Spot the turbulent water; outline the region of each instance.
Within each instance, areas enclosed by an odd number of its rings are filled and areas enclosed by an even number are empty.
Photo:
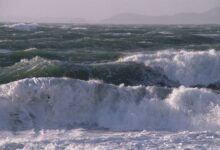
[[[220,26],[214,25],[196,25],[163,26],[155,25],[149,26],[135,25],[137,26],[89,25],[35,24],[21,23],[17,24],[0,24],[0,149],[137,149],[220,149],[220,50]]]

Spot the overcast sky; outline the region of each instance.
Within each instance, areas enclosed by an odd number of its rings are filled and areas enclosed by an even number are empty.
[[[85,18],[91,20],[95,20],[104,19],[119,13],[135,13],[147,15],[168,15],[183,12],[203,12],[220,5],[220,0],[0,0],[0,16],[5,16],[12,17],[10,16],[29,17],[33,18],[38,17],[49,17],[72,18]]]

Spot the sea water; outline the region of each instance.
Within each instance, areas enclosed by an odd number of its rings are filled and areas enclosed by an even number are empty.
[[[137,149],[220,149],[220,51],[220,26],[214,25],[183,25],[179,26],[139,25],[92,25],[32,24],[21,23],[17,24],[0,24],[0,31],[0,149]]]

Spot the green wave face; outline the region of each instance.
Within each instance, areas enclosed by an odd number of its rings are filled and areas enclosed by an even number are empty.
[[[36,77],[66,77],[84,80],[91,80],[89,79],[101,80],[105,82],[118,85],[122,83],[126,85],[138,85],[142,84],[147,85],[156,85],[171,86],[178,85],[177,83],[173,82],[160,72],[149,67],[147,67],[142,64],[135,63],[131,62],[119,63],[113,63],[91,64],[87,64],[65,63],[60,61],[50,60],[39,57],[35,57],[29,60],[27,59],[23,59],[19,62],[11,66],[1,68],[0,79],[0,83],[5,83],[18,80],[20,79]]]
[[[18,28],[10,24],[0,24],[0,82],[1,84],[25,78],[38,77],[67,77],[85,80],[94,79],[113,84],[138,85],[155,85],[175,86],[179,83],[170,80],[165,76],[163,71],[159,68],[150,67],[140,63],[123,62],[117,62],[118,58],[139,53],[154,53],[163,49],[175,50],[184,49],[193,51],[200,50],[206,50],[211,48],[216,50],[220,49],[220,26],[209,25],[199,26],[144,26],[138,25],[134,26],[86,25],[74,25],[40,24],[26,29]]]

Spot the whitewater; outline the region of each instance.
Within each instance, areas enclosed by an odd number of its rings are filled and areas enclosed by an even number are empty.
[[[11,149],[15,148],[32,149],[44,148],[53,149],[65,148],[68,149],[94,148],[103,149],[132,149],[161,148],[169,149],[172,148],[206,148],[207,146],[211,148],[218,148],[220,139],[220,133],[218,132],[220,128],[220,95],[213,91],[203,88],[189,88],[182,86],[174,89],[166,88],[160,88],[152,86],[146,87],[142,86],[130,87],[109,85],[93,80],[88,82],[66,78],[62,79],[52,78],[33,78],[31,79],[25,79],[0,86],[0,94],[1,106],[0,119],[5,121],[0,123],[1,135],[1,149]]]
[[[220,44],[220,27],[215,25],[199,26],[127,26],[81,25],[38,24],[25,23],[18,23],[14,24],[0,24],[0,149],[6,150],[19,149],[44,149],[53,150],[65,149],[69,150],[76,149],[105,149],[109,150],[120,149],[220,149]]]

